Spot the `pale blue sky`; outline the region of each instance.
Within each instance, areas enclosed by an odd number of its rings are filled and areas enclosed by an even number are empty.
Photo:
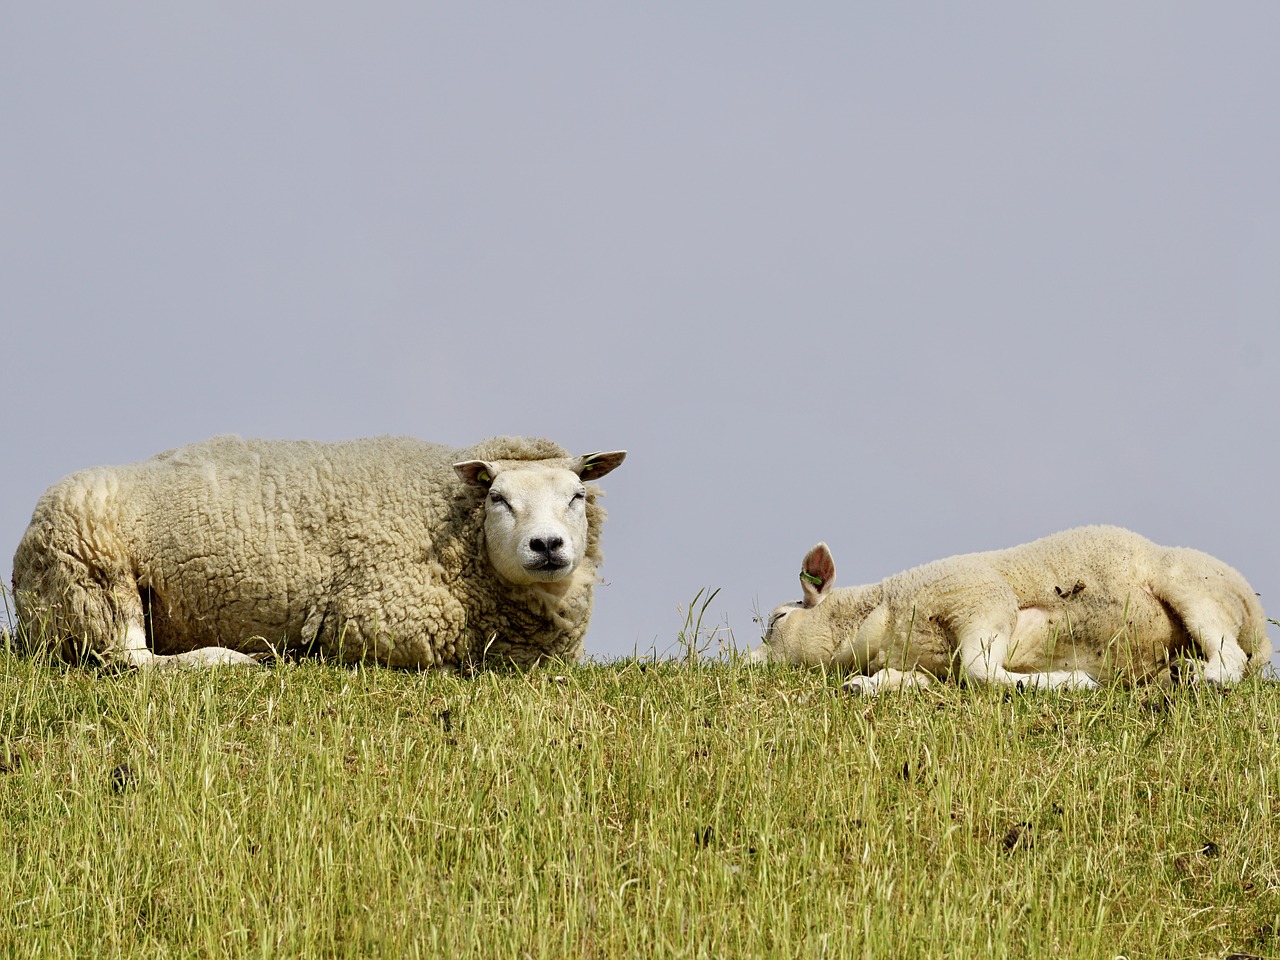
[[[709,614],[746,644],[759,638],[752,612],[798,596],[798,562],[818,538],[830,542],[843,584],[866,582],[950,553],[1006,546],[1082,522],[1121,523],[1158,541],[1201,547],[1236,565],[1280,614],[1280,530],[1277,523],[1277,355],[1280,339],[1280,5],[1154,3],[1035,4],[19,4],[0,13],[0,274],[6,463],[0,474],[0,558],[4,577],[37,496],[74,468],[132,460],[217,433],[326,439],[396,432],[461,446],[500,432],[546,435],[578,451],[628,448],[628,463],[606,480],[605,578],[587,644],[594,656],[671,651],[685,605],[702,586],[722,588]]]

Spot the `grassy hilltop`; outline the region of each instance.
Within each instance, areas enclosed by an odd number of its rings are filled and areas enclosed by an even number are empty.
[[[634,661],[462,678],[300,662],[257,671],[105,676],[0,655],[0,955],[11,956],[723,957],[728,956],[1179,957],[1280,956],[1280,684],[1255,679],[1230,692],[1143,689],[1013,697],[951,687],[866,701],[841,694],[836,679],[795,669]]]

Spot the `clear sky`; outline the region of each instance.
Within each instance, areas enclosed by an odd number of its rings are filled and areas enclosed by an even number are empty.
[[[1106,522],[1216,554],[1241,570],[1280,617],[1280,526],[1277,521],[1280,398],[1280,3],[524,3],[10,3],[0,15],[0,361],[5,459],[0,475],[0,569],[8,580],[12,553],[42,489],[78,467],[131,461],[215,434],[323,439],[394,433],[461,446],[495,434],[546,435],[577,451],[627,448],[628,462],[606,480],[605,577],[587,643],[589,654],[671,653],[686,608],[701,587],[721,588],[707,615],[746,646],[760,637],[752,615],[798,596],[799,560],[817,539],[830,542],[842,584],[865,583],[943,555],[1011,545],[1079,523]]]

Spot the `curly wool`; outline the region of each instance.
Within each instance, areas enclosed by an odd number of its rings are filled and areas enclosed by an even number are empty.
[[[226,436],[171,450],[136,464],[88,469],[66,477],[42,495],[15,556],[13,582],[25,642],[52,644],[68,659],[109,652],[132,623],[147,623],[151,649],[160,656],[215,645],[253,653],[267,648],[310,649],[347,661],[373,660],[398,667],[452,667],[496,657],[526,666],[544,657],[578,658],[590,616],[604,513],[596,486],[587,484],[588,543],[579,569],[565,586],[514,586],[495,575],[484,546],[485,491],[459,482],[452,465],[463,460],[573,462],[567,451],[547,439],[499,437],[459,450],[398,436],[332,443],[249,440]]]

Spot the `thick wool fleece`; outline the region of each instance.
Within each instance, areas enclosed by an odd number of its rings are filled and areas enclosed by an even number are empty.
[[[471,458],[492,461],[573,460],[562,447],[543,439],[495,438],[460,451],[399,436],[329,443],[218,437],[130,465],[88,469],[67,477],[44,493],[14,557],[14,584],[22,635],[53,644],[69,659],[111,651],[131,623],[145,623],[153,652],[163,655],[216,645],[253,653],[268,648],[309,649],[350,662],[368,659],[399,667],[453,667],[495,657],[525,666],[547,656],[577,658],[590,617],[604,511],[596,502],[599,489],[587,485],[588,543],[576,576],[556,589],[510,585],[492,571],[484,544],[485,490],[460,482],[451,465]]]

